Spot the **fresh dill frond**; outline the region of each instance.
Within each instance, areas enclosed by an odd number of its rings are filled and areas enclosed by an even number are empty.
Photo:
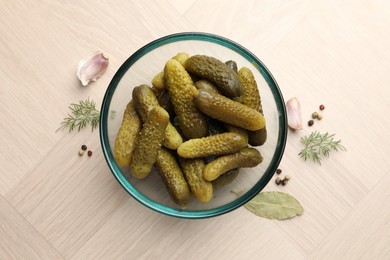
[[[78,131],[79,131],[85,127],[90,124],[93,130],[98,127],[100,118],[100,112],[96,108],[96,102],[92,100],[88,99],[79,101],[79,104],[73,103],[69,105],[70,112],[68,113],[68,117],[64,118],[59,129],[57,131],[61,129],[69,128],[69,132],[73,131],[76,127]]]
[[[341,144],[341,140],[334,140],[334,134],[327,134],[329,133],[322,134],[317,131],[313,131],[308,137],[307,135],[301,138],[300,142],[305,147],[300,151],[299,156],[305,160],[312,159],[316,163],[321,164],[321,157],[329,157],[329,153],[332,151],[346,150],[344,146]]]

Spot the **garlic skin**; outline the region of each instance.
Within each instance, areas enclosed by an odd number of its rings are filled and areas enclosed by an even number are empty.
[[[95,55],[82,59],[79,63],[77,67],[77,72],[76,74],[84,87],[88,85],[90,81],[96,81],[96,79],[103,75],[107,68],[109,63],[109,59],[106,53],[96,53]]]
[[[302,129],[302,125],[301,108],[299,101],[296,97],[293,97],[286,102],[286,108],[287,112],[288,126],[293,129],[296,130]]]

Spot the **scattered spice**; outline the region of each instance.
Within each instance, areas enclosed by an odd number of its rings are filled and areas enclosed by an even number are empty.
[[[282,172],[282,171],[279,167],[276,171],[277,174],[281,174]]]
[[[282,179],[278,177],[275,179],[275,183],[278,185],[280,185],[282,181]]]
[[[313,112],[312,114],[312,118],[315,119],[319,118],[318,117],[318,113],[317,112]]]
[[[81,156],[85,153],[84,152],[81,148],[81,150],[79,150],[78,155]]]
[[[319,107],[320,110],[324,110],[325,108],[325,107],[322,103]]]
[[[285,178],[285,179],[290,180],[291,178],[291,176],[290,175],[286,175]]]
[[[281,183],[284,187],[288,182],[288,181],[285,177],[281,182]]]
[[[87,150],[87,146],[86,145],[82,145],[81,148],[84,152],[85,151]]]
[[[90,149],[87,153],[90,158],[92,155],[92,151]]]
[[[323,116],[324,115],[318,114],[317,118],[318,120],[322,120]]]
[[[312,126],[314,124],[314,120],[309,120],[308,122],[308,126]]]

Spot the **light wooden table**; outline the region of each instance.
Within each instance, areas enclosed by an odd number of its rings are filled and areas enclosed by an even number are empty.
[[[0,259],[361,259],[390,259],[390,96],[390,1],[370,0],[233,1],[181,0],[109,1],[0,0]],[[311,128],[336,134],[349,151],[333,154],[319,166],[298,158],[299,137],[311,130],[307,128],[297,133],[290,132],[281,168],[293,178],[287,186],[281,187],[270,182],[265,189],[289,192],[300,200],[305,209],[304,215],[287,221],[274,221],[257,217],[243,208],[216,218],[193,221],[176,219],[158,214],[140,205],[123,190],[110,173],[101,151],[98,131],[85,130],[78,133],[56,132],[69,104],[90,97],[100,105],[107,86],[115,72],[128,56],[145,44],[161,36],[181,31],[201,31],[214,33],[230,38],[248,48],[266,64],[277,80],[285,98],[298,97],[304,109],[304,123],[321,102],[325,104],[324,119]],[[104,76],[86,88],[81,87],[75,75],[75,68],[79,60],[97,50],[102,50],[110,54],[110,65]],[[95,152],[92,157],[76,155],[81,144],[85,144]]]

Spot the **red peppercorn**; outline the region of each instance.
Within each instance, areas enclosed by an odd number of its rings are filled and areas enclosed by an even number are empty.
[[[320,110],[324,110],[325,108],[325,107],[322,103],[319,107]]]
[[[93,156],[92,155],[92,151],[90,149],[87,154],[88,154],[89,157]]]

